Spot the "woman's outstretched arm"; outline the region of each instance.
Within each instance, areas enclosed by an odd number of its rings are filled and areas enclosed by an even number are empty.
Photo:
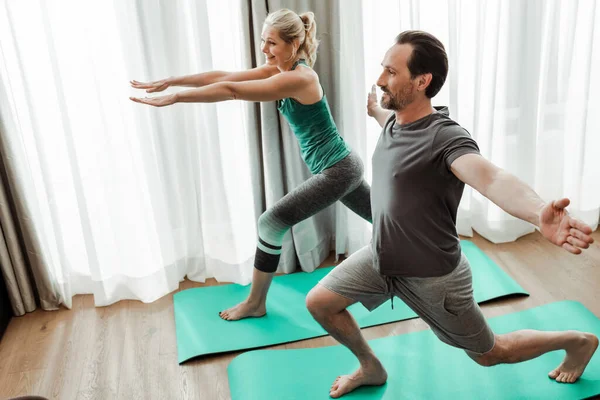
[[[225,81],[234,82],[258,80],[266,79],[280,72],[276,66],[268,65],[264,65],[249,70],[233,72],[219,71],[212,71],[196,74],[177,77],[173,77],[151,82],[140,82],[135,80],[129,81],[132,87],[138,89],[145,89],[147,93],[160,92],[172,86],[195,87],[201,87],[216,83]]]
[[[166,106],[179,102],[199,102],[208,103],[232,100],[242,100],[258,102],[268,102],[290,97],[298,97],[302,90],[314,80],[313,76],[289,71],[291,72],[283,72],[266,79],[240,82],[220,82],[212,84],[196,89],[188,90],[169,95],[150,98],[142,98],[130,97],[131,100],[140,103],[159,107]]]

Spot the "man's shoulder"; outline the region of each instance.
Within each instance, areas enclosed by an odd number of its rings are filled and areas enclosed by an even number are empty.
[[[457,143],[476,143],[469,131],[463,127],[457,122],[446,115],[440,113],[436,121],[433,125],[435,125],[432,144],[434,149],[439,149],[454,145]]]
[[[448,117],[436,121],[436,127],[438,132],[447,135],[457,135],[461,136],[466,134],[466,135],[470,136],[469,132],[457,122],[453,120]]]
[[[469,132],[456,121],[452,119],[449,115],[447,107],[435,107],[436,111],[434,120],[432,124],[436,131],[436,134],[440,134],[444,136],[471,136]]]

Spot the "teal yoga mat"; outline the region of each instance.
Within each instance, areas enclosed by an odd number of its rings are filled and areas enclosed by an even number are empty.
[[[564,351],[556,351],[520,364],[500,365],[488,368],[480,366],[474,362],[462,351],[440,342],[431,331],[419,332],[373,340],[369,342],[388,371],[388,381],[384,386],[359,388],[342,399],[485,399],[489,400],[512,399],[581,399],[600,394],[600,351],[594,355],[580,379],[575,384],[562,384],[548,378],[547,374],[562,362]],[[319,399],[328,399],[330,386],[337,376],[353,372],[358,366],[357,361],[347,349],[339,345],[330,347],[292,350],[263,350],[247,352],[235,358],[228,367],[228,374],[232,400]],[[490,319],[491,326],[499,334],[521,329],[556,330],[574,329],[591,332],[600,336],[600,320],[578,302],[564,301]]]
[[[311,273],[297,273],[275,277],[269,292],[267,303],[267,316],[260,318],[250,318],[238,321],[225,321],[219,318],[219,312],[244,300],[250,292],[250,285],[244,286],[234,284],[184,290],[174,295],[174,307],[178,353],[178,362],[182,363],[197,356],[246,349],[250,349],[322,336],[327,334],[312,317],[305,306],[305,295],[334,267],[318,269]],[[513,294],[528,295],[524,290],[486,255],[471,242],[461,241],[462,248],[472,267],[474,287],[474,295],[477,302],[482,302]],[[370,313],[360,304],[355,304],[349,308],[361,327],[368,327],[407,319],[416,318],[416,314],[399,299],[395,299],[393,311],[389,301]]]

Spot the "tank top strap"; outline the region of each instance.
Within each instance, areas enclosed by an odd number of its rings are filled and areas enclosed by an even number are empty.
[[[296,69],[296,68],[299,64],[303,64],[303,65],[307,66],[307,64],[305,60],[306,59],[300,59],[296,61],[293,65],[291,69],[292,70]]]

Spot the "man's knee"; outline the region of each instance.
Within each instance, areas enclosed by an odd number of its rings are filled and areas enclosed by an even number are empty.
[[[316,285],[306,296],[306,306],[309,311],[313,316],[320,315],[326,312],[326,302],[324,294],[323,289],[320,285]]]
[[[503,343],[498,342],[497,337],[495,343],[491,350],[482,354],[474,353],[467,351],[467,354],[477,363],[482,366],[488,367],[503,363],[505,362],[505,348],[503,347]]]
[[[488,367],[496,365],[500,363],[502,363],[501,362],[498,357],[488,353],[484,353],[486,354],[470,355],[473,360],[477,363],[482,366]]]
[[[315,318],[335,314],[340,312],[347,308],[353,302],[331,291],[325,287],[319,284],[318,284],[306,295],[306,306],[309,311]]]

